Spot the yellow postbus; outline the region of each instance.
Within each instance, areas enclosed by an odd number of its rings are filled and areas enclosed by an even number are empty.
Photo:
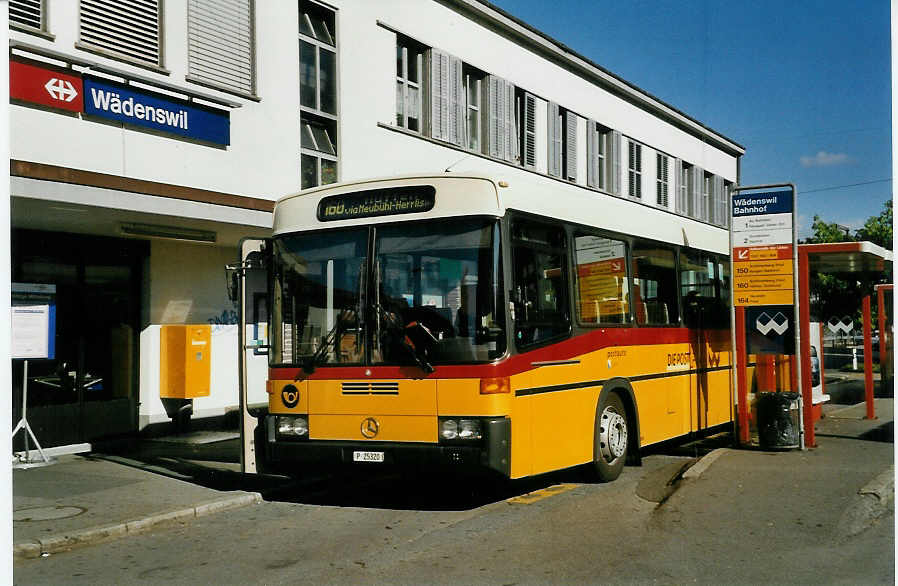
[[[244,392],[245,468],[297,475],[313,465],[384,466],[437,466],[447,470],[486,470],[511,479],[582,465],[598,480],[612,480],[648,446],[732,422],[728,231],[638,202],[596,193],[555,181],[448,173],[343,183],[284,197],[275,204],[273,237],[254,249],[251,267],[264,267],[267,274],[267,404],[251,411]],[[248,303],[243,305],[242,333],[251,331]]]

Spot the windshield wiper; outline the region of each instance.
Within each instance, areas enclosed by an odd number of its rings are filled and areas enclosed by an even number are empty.
[[[426,326],[416,320],[406,325],[402,325],[393,313],[378,303],[375,305],[382,322],[387,324],[393,333],[393,340],[398,341],[401,346],[406,349],[419,368],[428,374],[434,372],[435,368],[426,358],[426,348],[422,348],[425,344],[433,346],[439,342]],[[419,340],[417,345],[410,336],[414,333]],[[421,334],[417,334],[420,330]]]
[[[338,313],[336,321],[313,354],[303,360],[302,368],[302,372],[309,374],[313,373],[317,365],[321,364],[330,348],[335,344],[336,333],[340,326],[342,321],[347,321],[343,318],[344,312],[350,312],[354,316],[355,310],[351,308],[345,308]],[[298,373],[295,381],[300,377]]]

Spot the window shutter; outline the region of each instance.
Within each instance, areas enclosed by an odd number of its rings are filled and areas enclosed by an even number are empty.
[[[466,98],[464,84],[462,61],[456,57],[450,57],[450,94],[451,98],[450,135],[451,142],[459,146],[465,146],[467,141],[466,126]]]
[[[675,188],[676,192],[676,212],[682,215],[688,215],[688,180],[684,177],[683,168],[683,162],[679,159],[674,159],[674,174],[676,182]]]
[[[621,147],[622,138],[620,131],[612,131],[611,151],[609,154],[612,162],[611,169],[611,190],[614,195],[621,196],[621,156],[622,158]]]
[[[703,170],[697,166],[693,166],[690,170],[689,185],[689,216],[696,219],[702,219],[701,207],[703,175]]]
[[[159,30],[159,5],[157,0],[80,0],[80,12],[79,37],[81,42],[98,48],[116,53],[130,59],[157,66],[161,64]]]
[[[523,152],[522,161],[523,165],[528,168],[535,169],[536,165],[536,122],[535,118],[536,98],[532,95],[528,93],[524,95],[523,122],[523,128],[524,138],[522,148]]]
[[[489,128],[489,154],[493,157],[510,161],[514,158],[516,142],[513,137],[514,129],[514,86],[505,80],[496,76],[490,75],[489,80],[489,102],[488,106]]]
[[[598,166],[599,134],[594,120],[587,120],[586,150],[587,162],[586,160],[587,175],[587,186],[594,188],[598,187]]]
[[[657,197],[656,201],[657,205],[662,207],[667,208],[669,204],[669,160],[667,156],[658,153],[656,156],[657,190]]]
[[[233,90],[250,94],[254,93],[254,46],[252,17],[253,13],[252,0],[231,0],[226,11],[214,0],[190,0],[188,6],[188,75],[198,81]]]
[[[714,175],[712,179],[712,190],[714,205],[714,216],[713,220],[715,224],[722,226],[727,226],[727,208],[724,185],[724,181],[723,177]]]
[[[449,97],[450,88],[449,81],[449,55],[436,49],[430,49],[430,116],[431,136],[437,140],[449,141],[449,118],[450,114]]]
[[[548,133],[548,174],[556,177],[561,175],[561,138],[562,134],[560,113],[558,104],[550,102],[548,109]]]
[[[9,20],[16,23],[40,30],[43,30],[43,4],[42,0],[9,0]]]
[[[517,106],[515,94],[516,93],[514,84],[503,80],[505,85],[506,98],[505,99],[505,114],[506,118],[505,127],[506,136],[505,141],[507,148],[505,159],[510,162],[518,162],[520,158],[519,139],[519,135],[517,124]]]
[[[565,170],[566,178],[576,182],[577,174],[577,122],[578,118],[576,114],[570,111],[565,111]]]

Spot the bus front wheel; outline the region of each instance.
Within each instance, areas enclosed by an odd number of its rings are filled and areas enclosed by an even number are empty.
[[[600,482],[607,482],[615,480],[622,472],[625,462],[627,453],[629,429],[626,410],[620,396],[614,392],[607,392],[601,397],[595,423],[594,446],[594,458],[591,468],[591,477]]]

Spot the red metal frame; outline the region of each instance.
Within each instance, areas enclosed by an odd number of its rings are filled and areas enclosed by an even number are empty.
[[[871,296],[865,295],[862,302],[863,320],[864,348],[864,370],[866,413],[866,419],[876,419],[875,415],[872,362],[872,341]]]
[[[798,255],[799,297],[801,301],[799,305],[799,326],[800,346],[799,350],[801,365],[801,382],[802,410],[805,439],[805,448],[816,447],[813,406],[809,332],[810,328],[809,287],[809,261],[807,249],[799,245]]]

